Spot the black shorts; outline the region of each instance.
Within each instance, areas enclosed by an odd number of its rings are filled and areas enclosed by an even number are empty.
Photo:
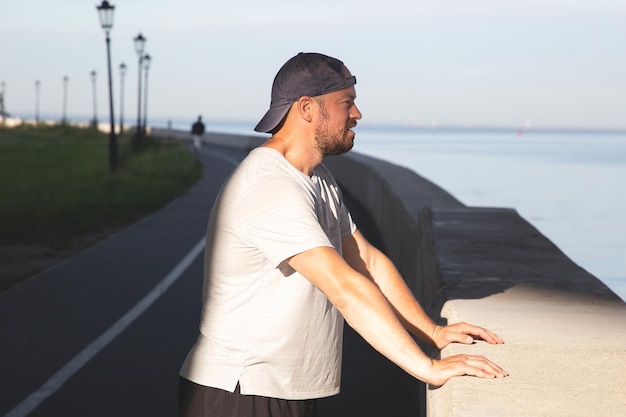
[[[242,395],[238,384],[234,393],[223,390],[197,384],[181,377],[179,382],[178,403],[180,417],[318,417],[317,410],[317,403],[316,399],[304,400],[287,400],[268,397],[249,395]]]

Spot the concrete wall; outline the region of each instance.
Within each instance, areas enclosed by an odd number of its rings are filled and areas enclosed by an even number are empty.
[[[356,153],[351,153],[344,156],[327,158],[323,162],[333,173],[343,189],[367,209],[374,219],[383,242],[382,249],[393,261],[424,308],[432,316],[438,316],[444,301],[444,285],[434,260],[432,234],[422,228],[430,223],[419,219],[430,215],[426,208],[432,206],[461,209],[464,205],[440,188],[407,169],[380,160]]]
[[[427,387],[426,415],[430,417],[491,416],[621,416],[626,408],[626,305],[601,282],[567,258],[557,247],[512,209],[466,207],[443,190],[409,170],[375,159],[353,153],[325,161],[345,190],[369,210],[378,226],[385,250],[396,264],[416,296],[430,315],[451,323],[465,321],[484,326],[498,333],[505,341],[505,345],[491,346],[479,341],[473,345],[451,345],[441,352],[442,356],[465,353],[485,355],[506,369],[511,376],[500,380],[484,380],[470,377],[454,378],[441,388]]]

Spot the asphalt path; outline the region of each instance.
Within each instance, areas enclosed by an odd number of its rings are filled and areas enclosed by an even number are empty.
[[[0,294],[0,417],[40,416],[138,416],[169,417],[177,415],[176,401],[179,369],[198,332],[202,278],[202,253],[208,215],[221,184],[248,151],[204,146],[199,156],[205,167],[202,178],[183,195],[162,209],[80,254]],[[320,401],[321,417],[350,416],[419,416],[419,385],[372,349],[350,329],[345,328],[342,394]],[[357,222],[367,223],[367,216],[348,197],[347,202]],[[367,227],[361,227],[367,236]]]

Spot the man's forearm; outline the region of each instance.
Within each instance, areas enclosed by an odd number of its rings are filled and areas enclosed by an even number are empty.
[[[375,270],[370,273],[372,280],[376,283],[391,305],[404,326],[411,333],[428,343],[434,344],[433,335],[436,328],[435,324],[427,315],[393,264],[384,254],[380,253],[379,258],[375,263]]]
[[[408,331],[426,342],[435,344],[432,337],[436,327],[432,321],[426,314],[408,287],[395,266],[388,257],[368,242],[358,230],[351,236],[343,241],[343,255],[346,260],[353,268],[376,284],[391,306],[398,318]]]

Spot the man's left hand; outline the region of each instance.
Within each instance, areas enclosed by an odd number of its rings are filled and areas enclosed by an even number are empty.
[[[441,349],[452,343],[472,344],[476,340],[483,340],[490,344],[503,344],[504,342],[494,333],[484,328],[472,325],[464,322],[458,323],[446,326],[436,326],[432,335],[432,339],[436,346]]]

